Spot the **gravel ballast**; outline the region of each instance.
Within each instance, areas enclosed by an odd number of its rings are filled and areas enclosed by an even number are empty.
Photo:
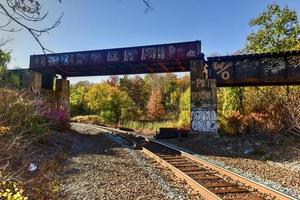
[[[218,140],[218,138],[214,138],[212,135],[211,138],[200,136],[195,138],[171,139],[165,139],[164,142],[171,144],[180,148],[184,151],[190,151],[194,155],[202,159],[222,167],[236,173],[258,182],[295,198],[300,199],[300,184],[299,161],[298,157],[295,157],[295,160],[291,162],[276,162],[264,160],[259,160],[257,157],[251,156],[248,157],[241,154],[238,154],[227,149],[221,147],[225,146],[224,145],[215,141],[209,141],[212,140]]]
[[[158,199],[176,199],[180,200],[187,199],[201,199],[200,195],[195,194],[191,194],[192,190],[184,183],[179,181],[171,172],[158,166],[153,160],[148,158],[142,153],[137,150],[132,149],[126,141],[116,136],[101,131],[92,125],[76,124],[72,124],[72,129],[78,132],[70,133],[70,137],[73,144],[69,159],[67,161],[61,174],[63,178],[62,187],[62,198],[67,199],[124,199],[128,200],[133,199],[149,199],[153,200]]]

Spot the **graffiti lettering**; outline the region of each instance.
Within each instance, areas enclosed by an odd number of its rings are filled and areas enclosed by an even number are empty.
[[[170,57],[174,57],[172,56],[176,55],[176,47],[175,47],[172,45],[168,47],[168,56]]]
[[[210,99],[212,98],[212,93],[208,91],[203,90],[203,91],[196,92],[192,92],[192,101],[198,101]]]
[[[124,60],[125,62],[130,61],[134,61],[135,60],[135,56],[137,53],[137,51],[133,49],[127,49],[129,50],[125,50],[124,53]]]
[[[142,48],[142,53],[141,60],[154,59],[165,59],[165,47],[150,47],[148,48]]]
[[[196,85],[196,88],[204,88],[202,87],[210,88],[215,86],[214,81],[201,79],[196,79],[196,81],[192,81],[192,83]]]
[[[221,76],[222,80],[226,80],[230,79],[230,74],[228,70],[233,67],[233,62],[227,62],[229,63],[224,62],[220,63],[215,62],[214,64],[213,62],[213,69],[215,70],[217,75]]]
[[[187,52],[186,56],[189,57],[196,57],[196,51],[192,50],[191,50]]]
[[[60,58],[61,63],[64,64],[69,64],[69,56],[67,55],[61,55]]]
[[[288,57],[287,60],[289,65],[295,68],[299,68],[298,67],[300,68],[300,57]]]
[[[142,51],[142,55],[141,59],[143,60],[150,59],[156,59],[156,49],[155,47],[152,47],[148,48],[143,48]]]
[[[107,61],[110,62],[118,61],[119,59],[118,51],[108,51]]]
[[[262,64],[264,68],[265,73],[266,73],[270,72],[274,74],[279,72],[280,71],[285,69],[286,68],[286,64],[284,60],[284,58],[267,58],[262,60]]]
[[[88,59],[88,56],[90,55],[82,53],[78,53],[77,55],[76,53],[76,59],[75,63],[79,65],[87,63]]]
[[[211,109],[196,109],[191,111],[191,126],[192,130],[196,132],[207,133],[217,133],[217,118],[215,110]]]
[[[50,65],[54,65],[59,64],[59,59],[60,61],[59,56],[48,56],[48,64]]]
[[[157,59],[165,59],[165,48],[163,47],[158,47],[157,50]]]

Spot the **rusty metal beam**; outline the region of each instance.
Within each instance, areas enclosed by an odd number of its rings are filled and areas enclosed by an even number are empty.
[[[159,64],[165,72],[170,72],[168,68],[161,62],[159,62]]]
[[[30,64],[29,69],[39,72],[64,75],[69,77],[78,76],[112,75],[135,74],[142,74],[149,73],[148,67],[151,66],[154,73],[175,72],[181,72],[182,70],[178,68],[176,61],[186,65],[192,60],[203,59],[201,52],[201,41],[192,41],[190,42],[175,43],[144,46],[109,49],[87,51],[71,52],[67,52],[54,54],[32,55],[30,57]]]
[[[234,86],[261,86],[284,85],[300,85],[300,50],[297,51],[283,52],[274,53],[256,54],[235,55],[231,56],[209,57],[207,58],[208,72],[208,79],[217,79],[217,86],[221,87]]]

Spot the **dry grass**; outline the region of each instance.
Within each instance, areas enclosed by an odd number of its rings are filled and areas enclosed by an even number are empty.
[[[72,118],[71,121],[74,122],[82,123],[97,124],[101,124],[101,121],[99,116],[95,115],[86,115],[84,116],[77,116]]]

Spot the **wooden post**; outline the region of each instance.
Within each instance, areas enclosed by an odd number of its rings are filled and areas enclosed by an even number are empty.
[[[217,133],[217,117],[216,113],[217,105],[217,99],[216,80],[212,79],[205,79],[204,72],[204,60],[199,60],[190,62],[191,76],[190,74],[191,80],[191,128],[192,132],[197,133],[206,133],[210,134],[213,133]]]

